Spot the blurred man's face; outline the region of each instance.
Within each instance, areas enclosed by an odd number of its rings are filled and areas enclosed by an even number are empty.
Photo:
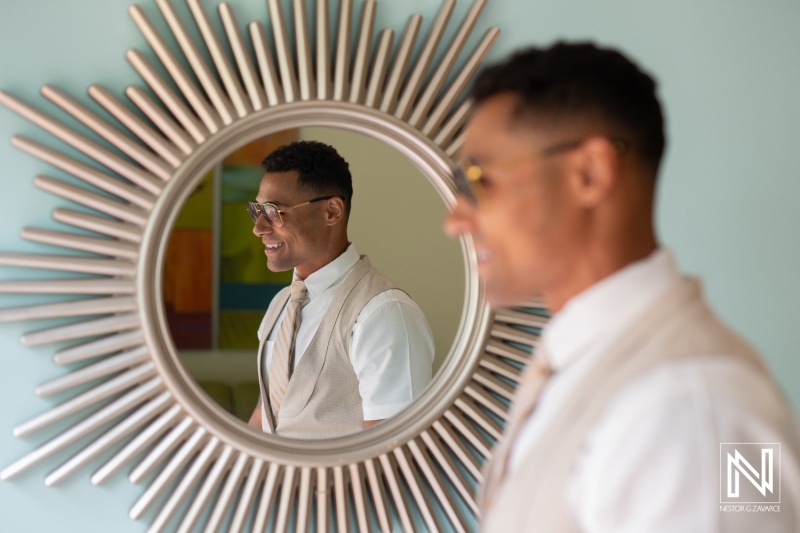
[[[516,97],[507,93],[494,96],[481,103],[467,126],[460,157],[483,169],[478,200],[475,205],[462,195],[445,223],[445,231],[452,236],[467,234],[472,237],[477,252],[479,273],[485,281],[488,300],[495,305],[513,305],[541,296],[560,284],[570,273],[579,239],[575,230],[579,215],[569,199],[569,181],[563,178],[567,172],[569,158],[576,154],[568,151],[549,157],[536,156],[549,147],[578,139],[559,138],[527,126],[523,120],[512,121]]]
[[[306,271],[316,271],[319,256],[326,248],[328,237],[324,215],[325,201],[314,203],[291,210],[283,214],[283,226],[279,227],[272,226],[263,216],[259,217],[253,229],[254,234],[260,237],[265,247],[264,252],[267,258],[267,266],[273,273],[296,268],[301,277],[307,277]],[[258,203],[273,203],[280,209],[298,205],[311,199],[310,194],[298,187],[298,171],[291,171],[282,173],[267,173],[262,179],[256,199]]]

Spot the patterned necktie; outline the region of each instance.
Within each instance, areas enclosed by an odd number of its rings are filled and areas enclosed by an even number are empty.
[[[295,338],[300,325],[301,317],[300,310],[307,291],[305,284],[302,280],[297,280],[292,283],[290,298],[286,308],[286,312],[279,329],[277,339],[275,343],[269,368],[269,393],[271,408],[276,424],[280,408],[288,386],[293,360]]]
[[[484,484],[482,488],[481,501],[484,514],[489,510],[508,469],[508,465],[514,442],[520,431],[535,409],[540,395],[548,378],[554,373],[542,345],[539,345],[531,363],[527,366],[522,375],[511,406],[508,422],[505,427],[502,441],[497,446],[492,459],[488,465],[488,470],[484,475]]]

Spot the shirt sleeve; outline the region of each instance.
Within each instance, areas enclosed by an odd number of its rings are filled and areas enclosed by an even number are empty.
[[[418,397],[431,380],[434,351],[433,336],[424,315],[417,305],[403,291],[392,290],[381,293],[370,300],[358,316],[352,335],[350,353],[350,359],[359,381],[359,392],[362,398],[362,406],[365,420],[380,420],[393,416]]]
[[[585,533],[681,532],[686,533],[720,531],[733,533],[759,531],[799,531],[800,481],[798,434],[791,413],[769,379],[743,364],[712,357],[701,361],[681,362],[645,375],[621,391],[590,435],[570,479],[566,497],[580,530]],[[782,504],[779,512],[725,512],[720,505],[721,483],[720,443],[757,443],[782,442]]]

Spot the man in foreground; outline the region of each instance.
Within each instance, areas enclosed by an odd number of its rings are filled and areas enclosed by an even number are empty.
[[[671,252],[658,245],[652,221],[656,180],[664,147],[663,119],[653,80],[618,52],[584,44],[557,44],[547,49],[527,49],[479,74],[471,92],[477,108],[465,131],[461,168],[456,174],[460,196],[444,227],[451,236],[468,234],[473,240],[489,300],[495,305],[513,305],[543,295],[553,315],[516,392],[505,434],[487,468],[481,498],[483,530],[493,532],[739,532],[800,530],[800,447],[794,418],[756,353],[716,319],[704,301],[698,281],[680,276]],[[720,505],[730,495],[720,479],[729,472],[725,443],[780,443],[780,505],[768,511],[748,512]],[[743,496],[762,495],[734,468]],[[777,498],[778,490],[768,491],[762,483],[767,500]]]
[[[332,147],[316,141],[300,141],[284,146],[268,155],[261,164],[266,172],[261,182],[256,201],[247,203],[254,225],[253,231],[264,243],[268,269],[276,272],[294,269],[293,283],[274,297],[259,329],[258,367],[261,396],[249,425],[285,437],[317,439],[342,436],[367,428],[399,412],[421,393],[431,379],[434,342],[423,313],[411,298],[373,268],[366,256],[360,256],[346,234],[353,190],[348,163]]]

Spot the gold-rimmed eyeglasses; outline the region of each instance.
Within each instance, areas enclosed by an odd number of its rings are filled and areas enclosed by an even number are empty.
[[[469,160],[460,161],[453,172],[458,194],[462,195],[470,201],[473,205],[477,205],[478,201],[483,196],[483,178],[487,171],[500,168],[509,167],[534,159],[545,158],[576,149],[582,145],[588,138],[559,143],[539,151],[508,159],[498,160],[482,166],[477,165]],[[629,144],[621,139],[609,138],[619,157],[628,151]]]
[[[275,227],[282,227],[284,223],[282,215],[291,210],[307,205],[336,197],[335,195],[319,197],[297,205],[280,209],[274,203],[260,203],[248,201],[247,205],[247,209],[255,225],[258,221],[259,217],[263,215],[269,224]]]

